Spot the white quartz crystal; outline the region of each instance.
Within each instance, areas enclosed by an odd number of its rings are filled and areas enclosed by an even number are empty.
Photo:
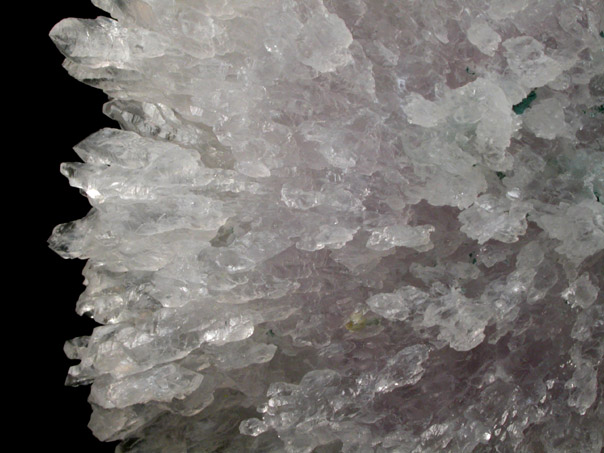
[[[63,20],[50,31],[71,76],[102,90],[110,97],[103,112],[118,123],[85,139],[74,148],[81,161],[63,164],[60,170],[93,206],[85,218],[55,227],[49,246],[63,257],[85,259],[85,288],[76,310],[100,323],[89,336],[68,340],[64,352],[78,363],[69,369],[68,385],[91,384],[91,430],[100,440],[121,440],[121,453],[281,452],[298,453],[561,452],[601,453],[604,443],[604,5],[601,0],[396,0],[92,0],[108,17]]]
[[[468,40],[485,54],[492,57],[495,53],[501,41],[500,35],[492,29],[486,21],[482,19],[474,20],[467,32]]]

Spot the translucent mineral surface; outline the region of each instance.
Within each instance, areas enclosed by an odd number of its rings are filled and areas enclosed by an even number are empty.
[[[54,27],[50,36],[66,58],[64,66],[72,76],[109,94],[104,110],[120,127],[100,130],[74,147],[82,162],[62,164],[62,172],[93,206],[86,218],[56,227],[49,244],[61,257],[87,259],[85,286],[76,310],[101,324],[88,336],[68,341],[65,353],[81,362],[69,369],[68,385],[91,384],[92,430],[100,440],[124,439],[117,451],[141,453],[228,452],[600,452],[604,443],[604,1],[588,0],[92,0],[110,15],[93,20],[65,19]]]

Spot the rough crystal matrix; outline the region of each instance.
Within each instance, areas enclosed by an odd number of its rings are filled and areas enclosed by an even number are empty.
[[[101,130],[74,147],[82,162],[62,164],[62,173],[87,196],[93,208],[85,218],[56,227],[49,244],[61,257],[86,259],[86,286],[76,310],[101,323],[89,336],[68,341],[65,352],[80,363],[69,370],[68,384],[91,384],[92,430],[100,440],[124,439],[117,451],[143,453],[228,452],[600,452],[603,445],[604,409],[604,2],[593,0],[93,0],[112,17],[62,20],[51,32],[70,75],[109,94],[104,110],[121,128]]]

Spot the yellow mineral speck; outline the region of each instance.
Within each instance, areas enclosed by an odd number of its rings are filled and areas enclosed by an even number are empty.
[[[354,312],[350,317],[348,322],[345,325],[346,329],[350,331],[355,332],[359,331],[365,328],[367,320],[363,313]]]

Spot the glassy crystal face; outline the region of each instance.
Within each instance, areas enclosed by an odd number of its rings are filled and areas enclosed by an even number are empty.
[[[67,341],[65,353],[81,362],[69,370],[68,384],[91,384],[92,430],[100,440],[124,440],[117,451],[143,453],[227,452],[600,452],[604,442],[604,4],[599,0],[395,0],[93,0],[112,17],[62,20],[51,32],[70,75],[109,94],[104,111],[120,128],[100,130],[74,147],[82,162],[63,164],[61,172],[88,197],[92,208],[86,218],[56,227],[49,245],[64,258],[86,259],[86,287],[76,309],[101,323],[89,336]]]

